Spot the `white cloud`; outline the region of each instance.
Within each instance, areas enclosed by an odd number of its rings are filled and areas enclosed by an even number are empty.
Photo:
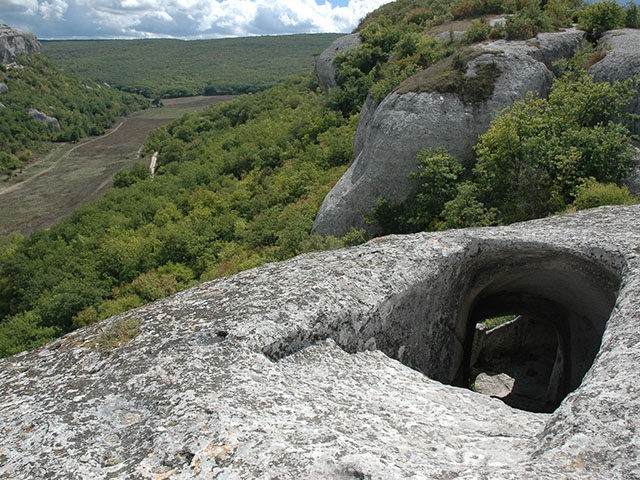
[[[315,32],[350,32],[366,14],[390,0],[328,0],[319,4],[314,0],[81,0],[0,0],[0,22],[15,25],[27,26],[41,38],[130,37],[169,36],[181,38],[198,38]]]
[[[39,4],[38,11],[42,18],[46,20],[58,20],[62,19],[64,15],[68,8],[67,2],[63,0],[54,0],[50,1],[44,1]]]

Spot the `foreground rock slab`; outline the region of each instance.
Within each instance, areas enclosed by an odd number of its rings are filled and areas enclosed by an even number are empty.
[[[380,238],[355,248],[306,255],[198,286],[169,298],[72,333],[43,348],[0,361],[0,479],[180,479],[203,478],[238,479],[640,479],[640,258],[640,206],[603,208],[510,226]],[[566,339],[568,395],[553,414],[539,414],[510,408],[497,399],[454,386],[464,375],[465,345],[473,328],[474,312],[510,304],[522,307],[557,305]]]

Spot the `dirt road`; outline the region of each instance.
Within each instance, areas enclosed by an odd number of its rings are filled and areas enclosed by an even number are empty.
[[[15,231],[25,234],[49,227],[72,212],[77,207],[91,202],[103,195],[111,186],[113,177],[118,170],[131,166],[138,160],[138,153],[148,134],[154,129],[167,124],[185,113],[198,111],[210,105],[227,101],[232,97],[191,97],[187,98],[165,100],[163,108],[149,109],[119,120],[114,127],[102,136],[86,139],[77,144],[57,144],[51,152],[40,157],[18,177],[0,185],[0,236]]]

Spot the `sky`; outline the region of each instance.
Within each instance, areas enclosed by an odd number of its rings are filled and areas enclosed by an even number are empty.
[[[165,37],[190,39],[304,33],[337,32],[350,32],[366,14],[391,0],[0,0],[0,22],[22,31],[34,32],[39,39],[122,38],[154,38]]]

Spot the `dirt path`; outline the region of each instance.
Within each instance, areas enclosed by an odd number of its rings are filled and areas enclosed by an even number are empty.
[[[140,148],[152,130],[166,124],[186,113],[200,110],[210,105],[227,101],[230,97],[194,97],[190,98],[166,100],[163,108],[146,110],[119,120],[114,127],[102,136],[88,139],[78,144],[59,144],[49,153],[24,170],[21,176],[0,188],[0,236],[15,231],[26,234],[49,227],[72,212],[76,207],[92,202],[108,191],[115,173],[125,167],[129,167],[138,161]]]

